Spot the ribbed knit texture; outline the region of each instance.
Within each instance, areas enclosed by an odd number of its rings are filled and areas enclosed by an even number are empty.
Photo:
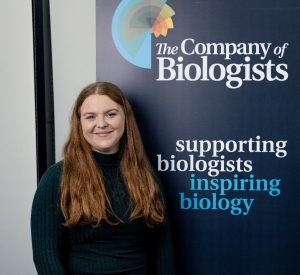
[[[94,157],[103,174],[105,182],[105,187],[116,215],[125,222],[115,226],[111,226],[103,222],[99,227],[94,229],[88,226],[79,226],[69,229],[62,226],[63,217],[59,209],[59,198],[60,178],[62,170],[62,161],[49,168],[42,177],[35,195],[32,208],[31,223],[33,255],[35,264],[39,275],[55,275],[68,274],[77,275],[100,274],[146,275],[174,275],[173,262],[173,254],[168,222],[157,228],[151,229],[141,220],[127,221],[130,214],[129,203],[129,196],[119,171],[119,154],[105,155],[93,152]]]

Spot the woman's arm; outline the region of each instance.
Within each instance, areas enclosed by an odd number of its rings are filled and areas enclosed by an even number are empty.
[[[165,223],[159,228],[154,241],[153,244],[153,274],[158,275],[173,275],[175,274],[174,265],[173,244],[172,243],[170,229],[168,221],[166,217]]]
[[[151,250],[153,254],[153,259],[152,257],[153,265],[153,269],[151,274],[158,275],[174,275],[175,273],[174,264],[174,260],[173,245],[171,236],[170,227],[168,216],[168,212],[166,206],[165,198],[165,194],[163,186],[157,173],[154,173],[154,177],[161,191],[165,206],[165,221],[160,227],[155,230],[154,238],[152,244],[151,243],[152,248]]]
[[[33,257],[36,268],[39,275],[65,275],[66,273],[63,264],[64,253],[63,238],[63,233],[64,229],[61,223],[63,220],[59,210],[58,211],[59,199],[59,190],[60,182],[61,162],[50,167],[43,176],[39,184],[33,201],[31,217],[31,227],[32,241]]]

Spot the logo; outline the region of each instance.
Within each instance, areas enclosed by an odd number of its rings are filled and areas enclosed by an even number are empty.
[[[166,0],[122,0],[118,6],[113,16],[112,25],[112,36],[115,45],[120,54],[129,62],[139,67],[149,69],[151,68],[151,57],[152,33],[156,38],[161,35],[166,37],[169,29],[175,28],[171,17],[176,14],[171,7],[166,4]]]

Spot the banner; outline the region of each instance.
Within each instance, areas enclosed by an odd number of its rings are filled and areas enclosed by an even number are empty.
[[[298,261],[300,254],[300,183],[298,177],[300,148],[299,143],[300,113],[299,48],[300,10],[297,1],[256,0],[250,1],[201,1],[127,0],[119,1],[97,0],[96,4],[97,80],[114,82],[123,89],[133,106],[148,154],[154,167],[158,170],[164,184],[175,249],[177,274],[207,275],[220,274],[300,274]]]

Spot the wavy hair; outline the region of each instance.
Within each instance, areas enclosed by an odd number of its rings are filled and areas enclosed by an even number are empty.
[[[157,183],[154,177],[152,168],[146,155],[142,141],[132,109],[128,101],[121,91],[116,85],[106,82],[96,82],[85,87],[79,95],[74,105],[71,117],[70,133],[63,150],[63,167],[61,181],[60,207],[65,220],[64,226],[71,227],[81,223],[96,227],[103,220],[112,225],[122,222],[114,213],[108,196],[105,190],[103,176],[101,170],[97,165],[93,157],[91,147],[84,137],[81,126],[80,119],[81,115],[80,110],[83,103],[88,96],[96,94],[107,96],[122,107],[125,115],[125,131],[121,139],[120,146],[122,153],[120,164],[120,169],[125,185],[130,196],[131,206],[130,220],[143,218],[148,226],[163,223],[164,219],[164,205],[162,195]],[[110,217],[116,218],[119,221],[114,223]]]

